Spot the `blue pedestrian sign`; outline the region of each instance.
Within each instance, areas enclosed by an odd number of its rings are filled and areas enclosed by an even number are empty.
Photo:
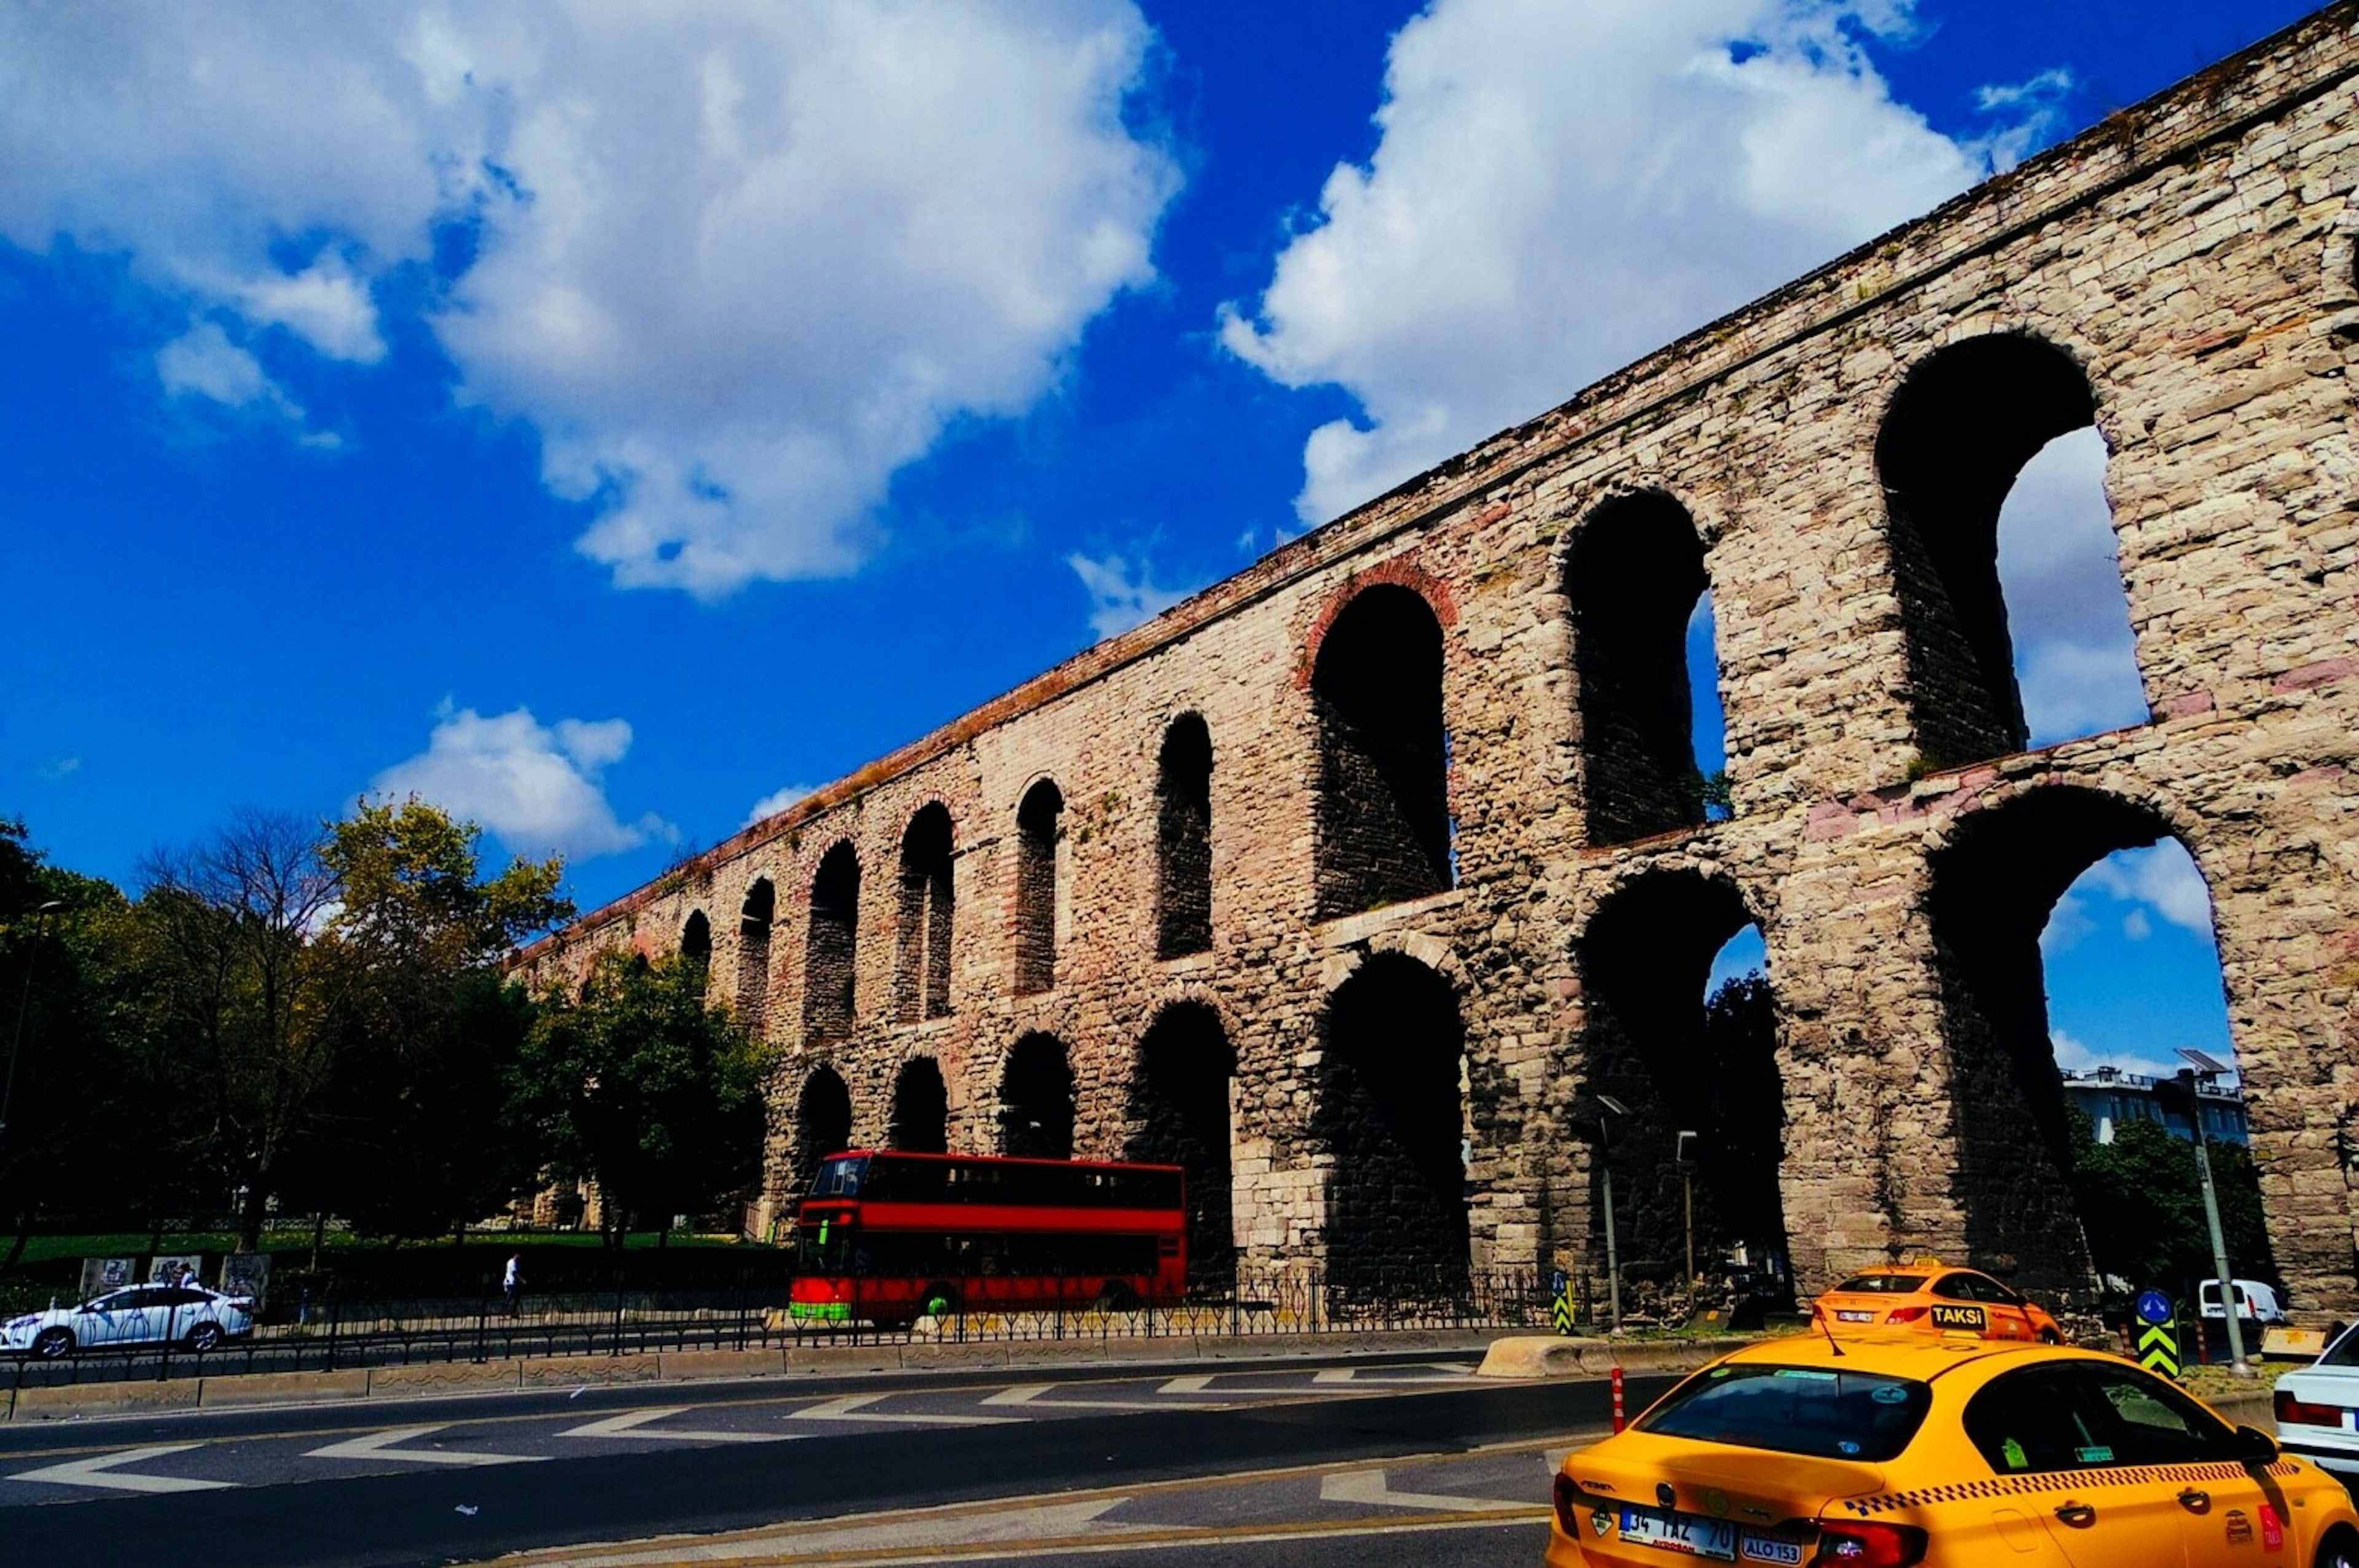
[[[2148,1288],[2141,1292],[2136,1301],[2136,1311],[2138,1316],[2147,1323],[2158,1325],[2169,1322],[2174,1314],[2173,1303],[2166,1294],[2158,1289]]]

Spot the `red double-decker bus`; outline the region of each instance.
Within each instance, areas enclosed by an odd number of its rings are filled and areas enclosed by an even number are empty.
[[[1182,1173],[1177,1166],[853,1150],[827,1157],[797,1212],[799,1269],[791,1289],[789,1314],[799,1322],[897,1324],[962,1312],[1095,1303],[1114,1308],[1176,1302],[1184,1294],[1186,1217]]]

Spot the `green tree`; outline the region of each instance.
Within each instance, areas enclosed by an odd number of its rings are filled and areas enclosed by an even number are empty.
[[[635,1216],[668,1229],[671,1214],[703,1210],[755,1178],[761,1143],[763,1053],[722,1007],[706,1005],[703,965],[675,955],[650,964],[635,955],[610,952],[600,957],[577,998],[558,993],[543,998],[512,1079],[512,1117],[558,1179],[589,1179],[599,1185],[610,1244],[617,1244]]]
[[[395,1188],[388,1214],[404,1229],[434,1213],[434,1229],[495,1206],[502,1190],[496,1113],[497,1054],[521,1037],[493,977],[497,959],[520,937],[565,917],[571,907],[556,893],[560,863],[516,861],[489,879],[479,874],[479,830],[415,799],[359,806],[346,820],[321,826],[282,815],[249,811],[193,848],[152,858],[135,914],[136,966],[150,1005],[149,1032],[168,1056],[190,1117],[205,1130],[212,1164],[235,1200],[237,1246],[255,1247],[271,1199],[285,1196],[304,1208],[369,1206]],[[495,1059],[488,1073],[469,1054],[485,1047]]]
[[[2214,1269],[2193,1145],[2152,1120],[2117,1121],[2111,1143],[2097,1143],[2092,1120],[2076,1108],[2070,1110],[2073,1185],[2095,1267],[2137,1289],[2152,1285],[2180,1293],[2193,1281],[2212,1276]],[[2265,1225],[2256,1169],[2245,1146],[2214,1141],[2208,1146],[2231,1264],[2239,1278],[2276,1278]]]
[[[285,1184],[288,1199],[317,1213],[337,1212],[364,1232],[403,1237],[452,1233],[495,1210],[534,1180],[538,1162],[508,1136],[504,1116],[507,1072],[523,1044],[534,1006],[526,991],[499,974],[498,962],[516,943],[571,915],[572,904],[559,894],[562,861],[514,860],[495,876],[483,874],[480,829],[431,805],[414,799],[364,804],[330,828],[320,857],[336,879],[341,901],[321,938],[339,946],[354,977],[332,1022],[339,1037],[334,1070],[314,1107]]]
[[[138,1024],[137,992],[123,963],[128,903],[114,884],[54,867],[29,842],[22,822],[0,818],[0,1048],[16,1055],[0,1150],[0,1213],[13,1232],[0,1267],[13,1267],[38,1217],[92,1217],[112,1223],[127,1213],[146,1213],[163,1190],[187,1182],[175,1143],[168,1087],[160,1081]]]

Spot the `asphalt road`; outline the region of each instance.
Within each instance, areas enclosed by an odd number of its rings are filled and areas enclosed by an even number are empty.
[[[671,1532],[753,1532],[738,1560],[791,1563],[824,1547],[832,1562],[1030,1561],[1050,1547],[1085,1563],[1103,1546],[1207,1563],[1532,1562],[1552,1450],[1604,1422],[1607,1393],[1600,1384],[1489,1384],[1472,1379],[1465,1363],[1392,1361],[1049,1375],[867,1379],[631,1389],[82,1422],[0,1433],[0,1563],[212,1556],[249,1564],[399,1564],[478,1561],[523,1551],[540,1563],[588,1561],[581,1543],[628,1541]],[[1412,1543],[1437,1528],[1452,1542],[1444,1559]],[[1632,1380],[1631,1397],[1641,1403],[1669,1379]]]

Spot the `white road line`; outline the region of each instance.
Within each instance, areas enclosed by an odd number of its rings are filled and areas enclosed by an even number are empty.
[[[451,1422],[391,1429],[307,1452],[303,1457],[386,1461],[460,1466],[478,1466],[544,1461],[548,1455],[523,1455],[434,1449],[405,1449],[395,1446],[444,1430]]]
[[[949,1426],[972,1426],[1017,1423],[1021,1417],[884,1412],[868,1411],[865,1407],[890,1396],[882,1393],[840,1398],[791,1412],[790,1419]]]
[[[556,1433],[558,1437],[642,1439],[650,1438],[713,1443],[761,1443],[793,1440],[813,1434],[790,1433],[768,1433],[703,1429],[638,1430],[651,1422],[684,1412],[696,1407],[658,1407],[609,1417]]]
[[[1209,1390],[1215,1375],[1188,1375],[1171,1379],[1163,1383],[1158,1392],[1167,1395],[1202,1393]]]
[[[1453,1495],[1394,1491],[1389,1488],[1385,1470],[1369,1470],[1323,1476],[1321,1485],[1321,1500],[1440,1512],[1477,1513],[1496,1512],[1520,1514],[1531,1511],[1529,1501],[1472,1498]]]
[[[110,1454],[68,1462],[13,1475],[6,1479],[147,1493],[173,1493],[233,1487],[235,1483],[216,1480],[119,1474],[116,1467],[205,1446],[199,1443],[145,1446]]]

